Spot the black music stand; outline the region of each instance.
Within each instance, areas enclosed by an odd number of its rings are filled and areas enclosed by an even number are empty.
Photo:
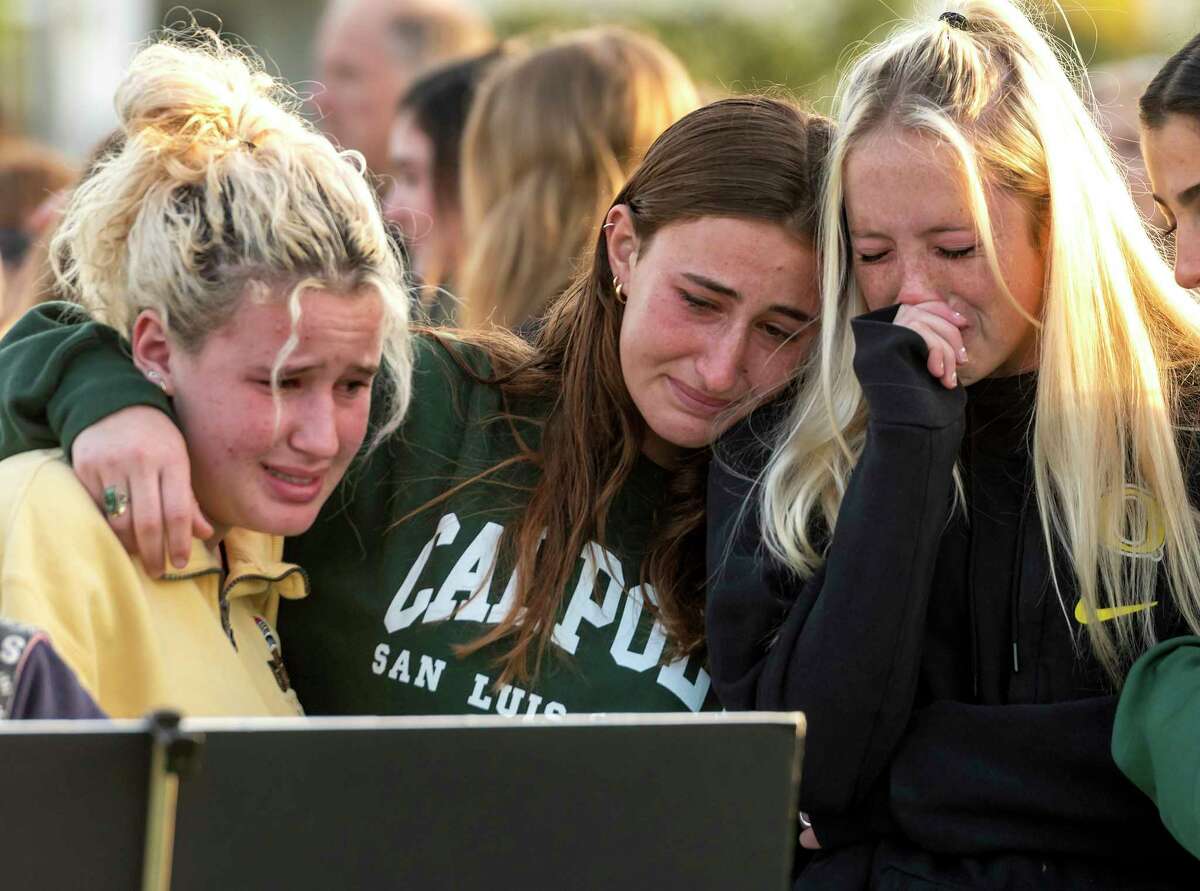
[[[0,827],[0,858],[8,887],[171,888],[180,891],[217,888],[602,889],[786,889],[789,881],[804,720],[798,713],[722,713],[706,715],[604,715],[517,719],[494,717],[205,720],[142,722],[12,722],[0,726],[0,762],[9,816]]]

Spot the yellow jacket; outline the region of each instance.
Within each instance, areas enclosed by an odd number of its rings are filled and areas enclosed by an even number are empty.
[[[195,540],[188,565],[159,580],[151,578],[125,551],[58,449],[29,452],[0,462],[0,615],[45,629],[55,647],[107,715],[134,718],[154,708],[170,706],[190,715],[297,715],[303,712],[288,682],[274,625],[280,597],[299,598],[307,595],[307,578],[298,566],[281,562],[283,538],[234,528],[223,541],[230,573],[223,579],[221,560]]]

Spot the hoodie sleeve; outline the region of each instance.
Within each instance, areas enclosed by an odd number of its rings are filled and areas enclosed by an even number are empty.
[[[1195,856],[1200,857],[1200,729],[1200,637],[1186,636],[1164,641],[1146,652],[1135,664],[1126,681],[1116,713],[1111,745],[1113,759],[1126,776],[1156,804],[1163,823],[1179,843]]]
[[[129,348],[115,330],[90,320],[79,307],[71,303],[51,302],[37,306],[22,317],[0,343],[0,459],[35,448],[61,446],[68,455],[75,437],[90,425],[119,410],[133,405],[148,405],[170,412],[170,402],[162,391],[145,379],[131,362]]]
[[[953,468],[963,435],[965,395],[961,389],[945,390],[926,370],[926,349],[919,335],[892,323],[894,308],[854,320],[855,368],[869,408],[865,448],[848,484],[823,570],[801,585],[784,578],[753,550],[761,536],[754,526],[731,537],[730,559],[712,566],[707,618],[713,682],[726,707],[805,711],[809,726],[800,796],[801,808],[815,814],[844,814],[866,803],[908,725],[915,695],[928,600],[941,533],[953,502]],[[714,524],[727,523],[737,489],[719,469],[710,486]],[[710,539],[710,561],[720,554]]]
[[[782,419],[782,405],[774,404],[758,409],[718,442],[709,472],[707,503],[707,555],[710,580],[706,620],[710,675],[720,692],[721,705],[730,710],[748,710],[756,707],[758,682],[769,646],[790,609],[794,609],[805,588],[802,581],[766,553],[758,515],[758,476],[769,457],[770,441]],[[819,585],[808,586],[819,591]]]

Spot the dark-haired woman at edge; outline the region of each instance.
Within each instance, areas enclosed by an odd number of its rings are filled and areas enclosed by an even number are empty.
[[[1136,662],[1125,681],[1113,733],[1113,754],[1119,766],[1158,806],[1163,822],[1179,842],[1200,858],[1200,745],[1200,636],[1186,635],[1159,643]],[[1173,236],[1176,281],[1182,288],[1200,288],[1200,35],[1196,36],[1166,62],[1140,98],[1141,143],[1156,202],[1169,221],[1168,237]]]

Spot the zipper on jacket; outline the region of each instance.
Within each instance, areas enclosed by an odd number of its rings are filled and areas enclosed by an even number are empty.
[[[306,589],[308,588],[308,575],[301,567],[293,566],[277,576],[254,573],[248,573],[232,577],[227,571],[224,580],[219,589],[219,611],[222,627],[236,652],[238,647],[231,621],[231,605],[228,593],[238,584],[245,581],[260,581],[270,584],[277,583],[295,574],[300,574]]]
[[[972,697],[974,701],[978,702],[980,683],[978,618],[976,604],[976,590],[974,575],[976,540],[976,530],[972,515],[976,485],[974,471],[972,436],[975,428],[974,418],[975,410],[969,399],[967,403],[966,435],[964,439],[965,463],[969,471],[964,476],[964,484],[966,488],[964,512],[966,517],[968,541],[967,558],[967,581],[969,618],[971,634]]]
[[[1019,641],[1020,611],[1020,593],[1022,573],[1024,564],[1026,527],[1030,497],[1028,493],[1023,500],[1021,510],[1019,515],[1017,549],[1014,574],[1010,583],[1011,627],[1012,669],[1014,674],[1018,674],[1020,670]],[[1026,493],[1030,492],[1027,486]]]

